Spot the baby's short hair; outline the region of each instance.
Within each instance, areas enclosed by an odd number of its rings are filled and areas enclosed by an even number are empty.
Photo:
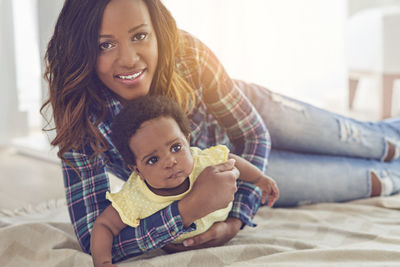
[[[112,142],[122,156],[125,162],[130,165],[136,165],[136,157],[129,147],[129,140],[136,132],[144,122],[163,116],[164,117],[171,117],[176,121],[182,132],[187,137],[190,133],[190,123],[185,113],[175,101],[165,96],[143,96],[128,102],[128,103],[115,118],[112,124],[111,131],[112,131],[111,136]]]

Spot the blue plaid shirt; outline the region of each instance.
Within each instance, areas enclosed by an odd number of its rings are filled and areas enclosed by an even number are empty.
[[[191,144],[203,149],[216,144],[223,144],[228,146],[232,152],[245,158],[263,171],[266,170],[268,153],[270,149],[270,141],[266,128],[258,114],[238,87],[229,77],[217,59],[209,49],[198,40],[186,33],[182,32],[185,50],[176,61],[179,73],[192,87],[195,91],[196,98],[196,105],[189,115],[192,127]],[[96,218],[110,203],[105,197],[105,193],[110,190],[107,172],[111,172],[121,179],[127,180],[131,172],[111,142],[111,123],[122,107],[120,102],[109,94],[105,92],[105,99],[108,110],[107,116],[98,126],[99,130],[109,143],[110,148],[105,152],[105,158],[92,158],[93,150],[88,146],[67,152],[64,156],[74,168],[63,162],[62,163],[66,196],[71,221],[82,250],[90,254],[90,240],[91,230]],[[147,218],[142,220],[137,228],[126,227],[115,237],[112,252],[114,261],[119,261],[165,245],[169,243],[181,234],[195,229],[195,225],[184,228],[178,209],[177,201],[169,206]],[[246,225],[254,226],[252,219],[256,212],[260,203],[261,193],[259,189],[253,185],[242,181],[238,181],[238,187],[232,209],[228,216],[238,218]],[[74,167],[80,175],[75,172]]]

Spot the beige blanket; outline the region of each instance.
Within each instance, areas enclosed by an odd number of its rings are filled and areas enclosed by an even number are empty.
[[[324,266],[400,266],[400,195],[389,197],[360,200],[343,204],[320,204],[287,209],[261,207],[255,219],[258,225],[255,229],[247,227],[225,246],[167,255],[160,249],[119,264],[117,266],[202,266]],[[81,267],[92,266],[91,257],[81,251],[72,230],[64,201],[51,201],[38,207],[30,207],[13,212],[0,211],[0,266],[27,266],[31,267],[40,266],[77,266]]]

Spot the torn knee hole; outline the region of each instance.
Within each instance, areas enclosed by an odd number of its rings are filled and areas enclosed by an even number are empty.
[[[377,175],[377,174],[371,171],[370,173],[371,181],[371,197],[379,196],[380,195],[382,190],[381,189],[381,184],[380,180]]]
[[[390,178],[388,173],[384,171],[379,174],[378,175],[375,171],[371,171],[370,173],[371,181],[371,196],[388,196],[392,194],[394,187],[392,180]]]
[[[384,160],[386,162],[392,161],[395,157],[396,153],[396,147],[391,142],[387,141],[386,144],[387,142],[387,152],[385,157]]]

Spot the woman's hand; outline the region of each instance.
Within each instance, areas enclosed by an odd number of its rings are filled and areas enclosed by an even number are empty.
[[[216,210],[227,207],[230,202],[234,200],[234,195],[237,190],[236,184],[236,180],[239,176],[239,171],[234,167],[235,161],[231,159],[224,163],[213,166],[210,166],[206,168],[201,172],[193,186],[192,190],[178,203],[178,207],[184,226],[187,227],[196,220]]]
[[[237,234],[241,227],[242,223],[239,219],[235,218],[229,218],[223,222],[217,222],[205,232],[196,236],[187,239],[181,244],[175,244],[171,243],[163,247],[163,250],[168,253],[172,253],[191,250],[195,249],[211,247],[223,245],[230,240]]]

